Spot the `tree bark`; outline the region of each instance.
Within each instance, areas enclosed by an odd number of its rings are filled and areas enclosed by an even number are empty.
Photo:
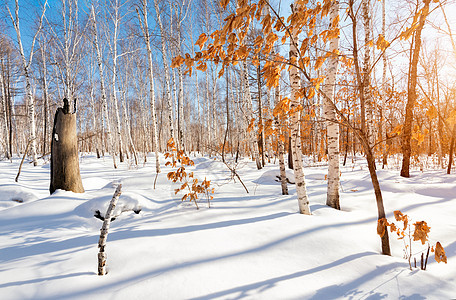
[[[64,107],[57,109],[55,116],[51,144],[50,187],[49,189],[51,194],[55,192],[55,190],[60,189],[77,193],[84,193],[79,167],[78,146],[78,142],[76,128],[76,113],[70,113],[69,110],[68,101],[64,98]]]
[[[339,140],[340,130],[339,125],[333,105],[335,97],[335,88],[338,63],[338,57],[336,53],[339,47],[339,34],[330,40],[330,47],[329,52],[333,54],[328,59],[328,64],[327,75],[323,89],[326,96],[323,99],[324,116],[327,128],[328,150],[328,175],[327,196],[326,205],[336,209],[340,209],[339,197],[340,175],[340,161]],[[338,30],[339,8],[339,1],[333,1],[330,10],[330,16],[331,22],[335,28],[330,28],[333,30]]]
[[[291,146],[295,179],[299,211],[302,214],[310,215],[311,213],[306,189],[305,176],[303,171],[302,150],[300,130],[301,116],[301,108],[300,100],[297,95],[301,85],[301,81],[299,71],[295,66],[291,66],[289,71],[291,90],[290,108],[292,112],[291,115]],[[293,28],[292,32],[289,55],[289,61],[297,61],[298,54],[296,45],[298,41],[297,28]]]
[[[98,256],[98,275],[106,275],[106,262],[107,256],[105,252],[106,243],[109,229],[111,221],[112,213],[116,206],[121,193],[122,184],[119,184],[115,191],[115,192],[110,202],[110,204],[104,217],[104,221],[101,229],[100,230],[100,236],[98,244],[99,251]]]
[[[177,142],[175,138],[174,122],[172,102],[170,82],[170,74],[169,65],[166,53],[166,35],[162,20],[161,21],[161,16],[158,4],[158,0],[154,0],[154,5],[156,13],[158,24],[160,29],[161,41],[161,50],[162,54],[165,79],[167,107],[168,113],[170,132],[170,137]],[[146,6],[146,0],[142,0],[144,1],[144,6]]]
[[[424,6],[419,18],[419,24],[415,32],[414,41],[412,44],[412,48],[414,46],[411,59],[408,82],[408,94],[405,115],[405,119],[402,131],[402,156],[403,154],[402,166],[400,176],[405,177],[410,177],[409,169],[410,171],[411,143],[412,128],[413,118],[413,110],[416,102],[417,96],[416,90],[417,80],[418,64],[421,45],[421,33],[424,26],[426,18],[429,12],[429,8],[431,0],[424,0]]]
[[[145,41],[147,49],[148,69],[149,81],[149,93],[151,110],[152,124],[153,146],[153,151],[155,155],[156,169],[156,174],[160,173],[160,165],[158,151],[158,143],[157,124],[155,106],[155,93],[154,80],[153,69],[152,52],[150,44],[150,40],[148,24],[147,13],[147,8],[146,1],[144,1],[143,8],[143,22],[140,17],[141,26],[143,30]],[[166,58],[164,55],[164,59]]]
[[[94,42],[94,46],[96,51],[98,70],[99,68],[100,84],[101,94],[103,113],[106,125],[106,133],[108,138],[109,146],[109,151],[112,156],[114,168],[117,168],[116,160],[115,158],[114,143],[111,131],[111,127],[108,112],[107,96],[105,86],[102,59],[102,55],[98,39],[97,24],[94,7],[92,5],[92,19]]]
[[[449,156],[449,162],[447,168],[447,174],[451,174],[451,168],[453,164],[453,156],[455,140],[456,130],[456,124],[453,125],[453,126],[450,143]]]

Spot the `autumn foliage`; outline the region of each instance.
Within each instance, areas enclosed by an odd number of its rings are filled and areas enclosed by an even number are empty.
[[[194,203],[198,210],[198,207],[197,199],[199,194],[206,196],[208,205],[210,208],[210,202],[213,198],[212,194],[215,192],[215,189],[210,187],[210,182],[205,178],[202,182],[195,177],[193,172],[187,172],[185,166],[194,166],[194,162],[187,156],[185,154],[183,150],[178,150],[175,145],[174,141],[171,137],[167,144],[168,152],[165,153],[165,158],[171,160],[164,165],[170,166],[177,169],[168,173],[167,176],[168,180],[175,182],[182,182],[181,186],[175,190],[175,194],[183,191],[187,192],[181,198],[182,202],[187,200]],[[179,161],[180,166],[177,165]]]

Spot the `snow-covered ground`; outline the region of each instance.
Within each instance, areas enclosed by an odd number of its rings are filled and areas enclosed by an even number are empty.
[[[414,171],[409,179],[401,178],[396,170],[378,170],[387,213],[391,221],[393,210],[400,210],[416,221],[426,220],[431,229],[430,242],[440,241],[447,252],[448,264],[438,263],[431,257],[426,270],[409,270],[407,261],[403,257],[403,242],[390,235],[393,257],[380,255],[380,240],[376,232],[376,205],[368,173],[362,159],[342,169],[341,212],[325,207],[326,185],[326,166],[306,167],[305,172],[313,216],[298,215],[295,187],[289,184],[290,195],[282,197],[276,177],[278,166],[270,164],[258,171],[253,163],[245,161],[237,168],[250,193],[246,193],[239,182],[229,181],[230,173],[223,163],[207,158],[195,158],[195,177],[211,180],[216,190],[211,208],[207,208],[203,198],[198,211],[192,203],[181,203],[179,195],[174,195],[174,185],[165,178],[169,168],[163,167],[154,190],[155,168],[152,156],[147,164],[137,168],[126,162],[114,171],[111,159],[85,155],[81,160],[81,173],[86,193],[78,194],[59,190],[49,197],[49,165],[42,162],[37,168],[26,162],[18,183],[14,182],[20,160],[0,161],[0,299],[277,299],[456,299],[456,175],[446,175],[444,170]],[[118,182],[123,184],[116,220],[112,222],[107,244],[107,276],[97,276],[97,243],[102,222],[93,216],[96,209],[104,213]],[[414,242],[413,253],[422,250],[420,243]]]

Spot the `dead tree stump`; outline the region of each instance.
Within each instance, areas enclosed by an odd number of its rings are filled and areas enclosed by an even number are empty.
[[[55,192],[55,190],[60,189],[77,193],[83,193],[84,191],[80,174],[78,152],[78,142],[76,128],[76,108],[71,114],[67,98],[65,99],[63,108],[59,107],[56,112],[54,122],[51,144],[51,156],[50,187],[49,189],[51,194]]]

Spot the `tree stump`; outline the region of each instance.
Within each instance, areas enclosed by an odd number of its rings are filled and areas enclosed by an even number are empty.
[[[60,189],[77,193],[83,193],[84,191],[80,174],[78,152],[78,142],[76,128],[76,108],[71,114],[68,99],[63,99],[64,104],[63,108],[59,107],[56,112],[54,122],[51,144],[51,156],[50,187],[49,189],[51,194],[55,192],[55,190]],[[74,102],[74,109],[76,106],[76,102]]]

